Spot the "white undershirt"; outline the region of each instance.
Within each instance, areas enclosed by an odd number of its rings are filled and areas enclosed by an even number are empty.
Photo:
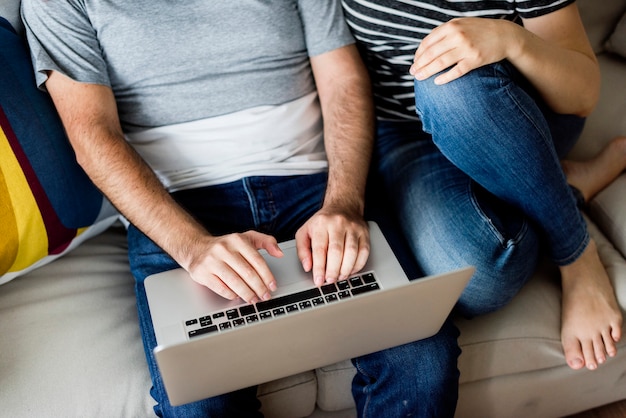
[[[323,125],[317,93],[314,92],[293,101],[277,106],[260,106],[220,116],[189,122],[164,126],[126,134],[128,141],[151,167],[168,190],[173,191],[226,183],[248,176],[261,175],[291,175],[316,173],[327,169],[327,162],[323,144]]]

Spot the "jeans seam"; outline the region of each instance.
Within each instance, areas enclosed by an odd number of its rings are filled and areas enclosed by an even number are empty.
[[[362,388],[361,392],[365,397],[365,402],[363,402],[362,418],[367,418],[367,411],[366,413],[371,397],[371,395],[368,389],[367,390],[367,385],[364,385],[363,390]],[[354,359],[354,363],[355,367],[359,373],[365,376],[369,379],[371,379],[371,376],[370,376],[361,368],[360,363],[358,359]]]
[[[245,178],[241,180],[245,192],[247,196],[250,208],[250,211],[252,215],[255,225],[259,226],[259,218],[258,209],[253,191],[252,190],[252,186],[249,178]]]
[[[583,236],[581,242],[573,252],[568,256],[564,258],[558,259],[553,259],[554,263],[558,266],[565,266],[570,264],[577,260],[580,256],[586,249],[589,244],[591,238],[587,231]]]
[[[472,205],[481,218],[486,222],[491,232],[503,248],[509,248],[522,240],[528,229],[528,223],[525,219],[522,223],[522,226],[517,234],[513,237],[506,240],[504,236],[493,223],[490,217],[485,214],[477,200],[472,186],[471,180],[468,184],[468,191]]]

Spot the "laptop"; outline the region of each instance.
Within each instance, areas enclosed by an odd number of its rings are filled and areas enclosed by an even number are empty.
[[[304,272],[298,259],[294,239],[279,244],[285,256],[274,258],[261,251],[277,281],[278,289],[269,301],[247,304],[241,300],[228,301],[193,281],[182,268],[146,277],[145,287],[157,342],[154,354],[172,405],[179,405],[241,389],[428,337],[438,332],[473,273],[474,267],[469,267],[439,275],[409,280],[376,223],[370,222],[371,254],[363,270],[346,280],[334,284],[315,287],[310,273]]]

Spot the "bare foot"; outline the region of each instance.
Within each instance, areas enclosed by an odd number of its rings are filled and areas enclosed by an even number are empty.
[[[626,137],[617,137],[610,141],[602,151],[598,155],[591,159],[586,161],[581,161],[563,160],[561,163],[565,174],[569,183],[581,191],[586,202],[593,198],[597,193],[603,189],[626,169]]]
[[[573,369],[579,369],[586,366],[589,370],[593,370],[606,361],[606,356],[613,357],[617,352],[616,344],[621,337],[622,314],[616,300],[615,294],[607,274],[599,258],[595,242],[592,240],[579,259],[569,265],[561,267],[563,295],[562,308],[561,338],[567,363]]]

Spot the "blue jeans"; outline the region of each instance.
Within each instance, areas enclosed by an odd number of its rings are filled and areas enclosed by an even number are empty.
[[[357,373],[351,388],[361,417],[397,417],[409,415],[427,417],[452,417],[456,406],[458,374],[456,363],[460,351],[457,345],[458,330],[447,320],[440,332],[433,337],[354,359]],[[253,177],[227,184],[173,193],[174,198],[197,218],[214,235],[253,229],[273,235],[280,241],[292,238],[299,227],[320,208],[326,185],[326,173],[315,175],[287,177]],[[176,407],[170,405],[152,352],[156,343],[143,283],[148,275],[179,267],[176,263],[147,237],[131,225],[129,229],[129,254],[131,269],[136,280],[136,292],[141,331],[153,385],[151,394],[157,401],[155,408],[157,415],[167,417],[250,417],[261,416],[255,387]],[[400,234],[390,230],[390,220],[381,218],[379,224],[392,243],[402,243],[401,239],[394,241]]]
[[[540,246],[544,246],[557,265],[565,265],[574,261],[588,245],[589,237],[572,189],[568,186],[559,161],[576,142],[585,120],[576,116],[555,114],[545,106],[525,80],[509,62],[504,62],[480,68],[448,84],[436,86],[431,79],[415,83],[416,106],[421,122],[379,122],[374,164],[384,186],[394,202],[395,211],[419,265],[429,275],[471,264],[478,268],[458,304],[458,309],[468,317],[496,310],[508,302],[532,275],[540,256]]]

